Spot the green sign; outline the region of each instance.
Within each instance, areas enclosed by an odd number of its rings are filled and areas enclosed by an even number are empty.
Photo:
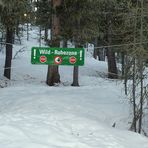
[[[69,65],[80,66],[84,65],[84,49],[82,48],[56,48],[40,47],[32,47],[31,59],[31,63],[34,64],[38,64],[55,65]]]

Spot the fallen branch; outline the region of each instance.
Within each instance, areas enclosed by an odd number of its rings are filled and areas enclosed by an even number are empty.
[[[19,52],[20,53],[21,53],[25,51],[24,49],[27,47],[23,47],[17,51],[13,58],[13,59],[17,59],[16,58]]]

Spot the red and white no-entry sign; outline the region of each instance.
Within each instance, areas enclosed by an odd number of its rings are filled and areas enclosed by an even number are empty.
[[[40,56],[40,61],[41,63],[45,63],[47,60],[46,56]]]
[[[62,57],[60,56],[56,56],[54,59],[54,63],[57,64],[61,64],[62,62]]]
[[[76,58],[73,56],[69,58],[69,62],[72,64],[76,63]]]

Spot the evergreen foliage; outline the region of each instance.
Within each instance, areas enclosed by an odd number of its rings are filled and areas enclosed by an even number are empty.
[[[128,11],[127,0],[120,1],[118,0],[102,0],[104,1],[100,1],[99,5],[99,9],[100,11],[98,16],[100,21],[99,22],[99,39],[102,43],[104,45],[108,44],[107,36],[109,35],[112,38],[112,40],[110,44],[120,44],[122,43],[122,39],[124,36],[125,31],[124,28],[124,23],[125,19],[128,15]],[[107,32],[110,28],[110,34]]]
[[[18,21],[20,21],[24,16],[25,11],[26,13],[26,5],[31,1],[27,0],[2,0],[3,5],[0,5],[0,18],[1,22],[5,28],[6,32],[6,54],[5,63],[4,76],[8,78],[9,79],[11,79],[11,72],[12,50],[13,46],[12,44],[14,40],[14,34],[16,27],[17,25],[18,27]]]
[[[91,40],[98,35],[98,15],[97,10],[98,12],[98,7],[97,3],[99,2],[98,0],[94,1],[88,0],[80,0],[82,1],[74,0],[64,0],[61,6],[62,7],[57,8],[58,14],[60,15],[61,29],[61,34],[62,38],[67,39],[65,40],[71,39],[75,41],[75,42],[79,44],[83,44]]]
[[[42,27],[43,28],[48,28],[52,25],[50,25],[51,17],[51,1],[49,0],[41,0],[36,2],[35,1],[35,6],[37,9],[35,13],[36,19],[36,24]]]
[[[2,0],[3,4],[3,7],[1,4],[0,9],[0,15],[1,21],[4,26],[11,27],[11,28],[16,26],[17,22],[17,20],[19,20],[23,19],[24,15],[25,12],[26,14],[27,3],[28,5],[29,0]]]

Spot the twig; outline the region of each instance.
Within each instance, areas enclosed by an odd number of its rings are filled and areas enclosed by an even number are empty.
[[[16,59],[16,56],[19,54],[17,53],[21,53],[25,51],[24,49],[27,47],[23,47],[17,51],[13,58],[14,59]]]

